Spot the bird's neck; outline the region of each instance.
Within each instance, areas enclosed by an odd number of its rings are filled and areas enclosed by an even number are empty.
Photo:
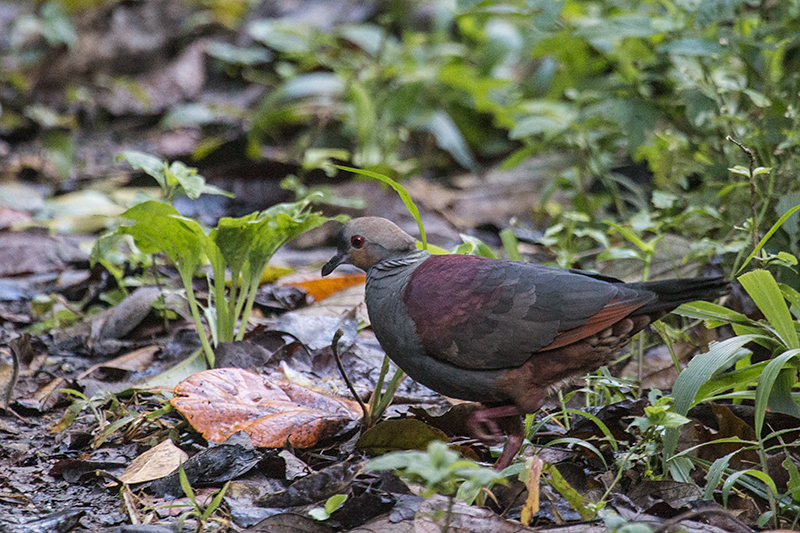
[[[411,252],[404,252],[400,254],[383,259],[368,269],[376,272],[388,272],[396,270],[404,270],[410,267],[415,267],[432,255],[426,250],[415,250]]]

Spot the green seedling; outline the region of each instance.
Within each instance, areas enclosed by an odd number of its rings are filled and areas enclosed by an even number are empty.
[[[504,479],[501,473],[461,457],[457,452],[452,450],[442,441],[435,440],[430,442],[426,451],[409,451],[393,452],[371,460],[367,465],[368,470],[394,470],[400,477],[423,487],[423,495],[429,497],[435,494],[457,498],[471,504],[484,488],[488,488]]]
[[[181,487],[194,509],[180,516],[178,531],[182,529],[182,525],[186,518],[195,517],[197,521],[195,533],[199,533],[205,530],[207,522],[220,507],[223,498],[229,486],[230,482],[226,483],[223,488],[216,492],[211,502],[205,508],[198,502],[184,469],[182,465],[179,466],[179,478]]]

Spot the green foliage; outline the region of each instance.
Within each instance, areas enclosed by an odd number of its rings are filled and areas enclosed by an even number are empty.
[[[134,169],[141,170],[156,180],[161,189],[165,200],[169,202],[174,201],[175,197],[184,194],[192,199],[196,199],[203,194],[215,194],[233,197],[233,195],[215,186],[206,184],[204,177],[199,174],[196,168],[189,167],[180,161],[176,161],[170,164],[156,157],[145,153],[134,151],[126,151],[119,155],[118,159],[127,161]]]
[[[740,276],[739,281],[765,316],[765,320],[753,321],[742,315],[712,303],[702,302],[682,305],[676,312],[688,317],[704,319],[710,328],[730,323],[737,335],[729,339],[713,344],[707,353],[696,356],[679,376],[673,389],[676,412],[685,415],[692,406],[704,401],[732,398],[748,398],[756,401],[755,430],[760,436],[766,408],[800,417],[800,408],[791,396],[791,389],[797,380],[796,369],[800,343],[798,339],[798,321],[789,310],[786,300],[796,299],[794,289],[779,285],[768,271],[756,270]],[[744,346],[750,342],[756,342],[773,353],[772,359],[729,372],[721,373],[750,352]],[[668,432],[665,446],[667,458],[673,453],[678,433]],[[743,386],[754,386],[756,390],[727,392]]]
[[[473,502],[483,488],[487,488],[503,480],[503,476],[493,469],[481,466],[470,460],[462,459],[458,453],[452,450],[443,442],[435,440],[430,442],[426,451],[413,451],[393,452],[371,460],[366,467],[371,470],[394,470],[397,474],[410,482],[421,485],[424,490],[423,495],[439,494],[450,497],[454,496],[468,503]]]
[[[288,241],[307,230],[321,225],[329,219],[309,210],[314,198],[310,197],[294,203],[277,205],[265,211],[238,218],[224,218],[208,233],[194,220],[184,217],[172,206],[154,201],[143,202],[123,213],[121,217],[135,221],[130,225],[119,226],[117,234],[130,234],[141,251],[147,253],[163,252],[176,267],[183,283],[190,308],[199,332],[203,331],[200,309],[192,288],[192,280],[197,269],[206,261],[210,264],[213,276],[209,301],[204,311],[211,331],[214,344],[239,340],[243,337],[262,273],[272,255]],[[213,351],[205,335],[200,334],[208,362],[213,368],[214,362]],[[226,274],[230,275],[228,292]]]
[[[644,411],[644,416],[634,418],[630,426],[637,427],[642,434],[650,437],[655,436],[660,437],[668,429],[672,428],[676,429],[690,422],[688,418],[675,412],[673,408],[673,399],[668,396],[657,397],[661,391],[651,391],[650,405],[646,406]]]
[[[348,498],[347,494],[337,494],[330,497],[326,502],[324,507],[316,507],[309,510],[309,515],[316,520],[321,521],[327,520],[335,511],[342,507]]]
[[[144,201],[127,210],[120,217],[133,221],[130,225],[122,225],[113,233],[99,238],[92,253],[92,262],[100,261],[112,268],[118,281],[121,275],[108,258],[113,251],[116,236],[130,235],[138,251],[147,254],[163,253],[177,269],[210,366],[214,367],[214,351],[204,332],[202,316],[206,318],[214,344],[242,340],[264,268],[274,253],[287,242],[305,231],[321,225],[329,219],[311,210],[311,205],[322,197],[322,193],[314,193],[297,202],[278,204],[264,211],[237,218],[223,218],[208,232],[197,222],[181,215],[172,205],[153,200]],[[134,168],[141,169],[158,181],[166,198],[171,199],[180,192],[195,198],[204,193],[227,193],[207,184],[197,171],[178,162],[169,165],[158,158],[137,152],[127,152],[122,155]],[[194,293],[192,281],[198,269],[206,263],[210,264],[212,276],[208,283],[211,288],[207,306],[202,309]]]
[[[230,481],[225,484],[222,489],[216,492],[211,502],[205,507],[197,501],[193,488],[192,488],[182,464],[178,466],[179,480],[182,490],[191,503],[193,510],[183,513],[180,517],[178,524],[180,529],[183,529],[183,524],[186,519],[193,516],[197,521],[195,532],[199,533],[205,530],[207,522],[220,507],[225,494],[230,484]]]
[[[724,500],[735,483],[749,483],[748,488],[755,486],[770,503],[770,513],[764,520],[771,519],[777,524],[778,509],[787,509],[792,496],[779,494],[773,481],[768,474],[766,442],[782,433],[774,432],[764,435],[764,421],[767,409],[800,418],[800,406],[791,393],[798,381],[798,368],[800,364],[800,328],[797,305],[800,301],[796,290],[777,283],[771,273],[764,270],[755,270],[739,277],[740,283],[764,316],[763,320],[755,321],[735,312],[711,303],[684,304],[677,312],[688,317],[704,319],[710,328],[729,323],[737,335],[712,345],[707,353],[697,355],[676,380],[673,390],[676,412],[684,416],[691,406],[701,402],[725,399],[749,399],[755,402],[755,440],[750,441],[736,437],[725,440],[741,444],[741,450],[755,450],[759,457],[761,469],[733,472],[726,468],[734,453],[716,460],[709,468],[706,490],[707,494],[719,484],[724,471],[729,474],[722,487]],[[669,463],[674,476],[681,480],[681,466],[687,451],[675,454],[678,435],[677,429],[668,429],[664,441],[664,457]],[[751,353],[745,346],[753,341],[771,352],[773,357],[765,361],[741,366],[727,372],[736,362]]]

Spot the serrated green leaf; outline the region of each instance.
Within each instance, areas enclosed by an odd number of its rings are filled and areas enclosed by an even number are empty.
[[[800,502],[800,473],[796,465],[788,453],[785,459],[781,464],[788,471],[790,478],[787,487],[787,492],[792,499],[797,502]]]

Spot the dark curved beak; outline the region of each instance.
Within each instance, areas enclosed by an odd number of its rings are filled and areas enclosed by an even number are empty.
[[[346,260],[346,254],[339,253],[332,258],[322,267],[321,274],[323,277],[328,275],[333,272],[336,268]]]

